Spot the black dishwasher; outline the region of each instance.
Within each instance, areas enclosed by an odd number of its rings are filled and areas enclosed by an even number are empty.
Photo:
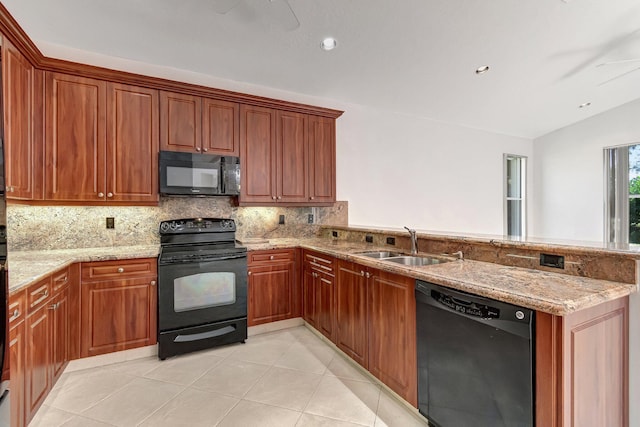
[[[418,362],[418,410],[429,419],[430,425],[441,427],[530,427],[534,425],[534,311],[486,298],[446,288],[418,280],[416,286],[417,340]]]

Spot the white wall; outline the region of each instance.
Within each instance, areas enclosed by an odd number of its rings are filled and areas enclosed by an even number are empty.
[[[534,184],[536,204],[534,208],[533,234],[540,237],[596,241],[602,241],[604,233],[604,170],[603,149],[607,147],[640,142],[640,99],[600,114],[536,139],[533,144],[535,161],[534,168]],[[630,296],[630,402],[640,402],[640,294],[636,293]],[[640,427],[640,406],[630,404],[630,427]]]
[[[532,156],[531,140],[513,137],[440,122],[429,119],[381,111],[359,106],[351,106],[338,123],[338,186],[339,198],[349,200],[349,220],[350,224],[390,227],[401,227],[405,225],[419,229],[473,233],[503,234],[503,153]]]

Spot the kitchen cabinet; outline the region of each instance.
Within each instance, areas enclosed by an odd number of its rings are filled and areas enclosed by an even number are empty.
[[[251,106],[240,105],[240,143],[242,163],[242,183],[240,199],[240,205],[266,205],[313,206],[326,205],[335,202],[335,120],[298,113]]]
[[[239,104],[231,102],[165,91],[160,91],[160,144],[162,150],[235,156],[239,156]]]
[[[157,204],[158,198],[157,184],[158,120],[158,91],[47,71],[45,75],[45,200],[60,202],[82,202],[94,204],[114,203],[119,204]]]
[[[26,306],[26,294],[24,290],[18,293],[10,296],[8,303],[9,343],[9,357],[11,388],[10,400],[11,414],[11,426],[22,426],[26,425],[25,418],[25,367],[26,335],[25,330]]]
[[[369,279],[367,287],[368,295],[368,368],[371,373],[416,408],[417,405],[416,317],[415,279],[374,269],[368,269],[365,274],[369,272]]]
[[[301,299],[300,286],[297,275],[296,249],[291,249],[278,250],[253,251],[248,254],[248,325],[252,326],[270,322],[293,318],[301,316]]]
[[[367,330],[368,325],[367,310],[367,287],[370,274],[365,268],[352,262],[339,260],[336,278],[336,307],[335,311],[336,321],[336,345],[343,351],[362,366],[368,369],[368,353]]]
[[[334,343],[336,339],[335,314],[335,258],[312,251],[306,250],[303,253],[303,319],[319,331],[326,337]]]
[[[89,262],[81,264],[81,329],[81,343],[80,356],[85,357],[155,344],[157,327],[157,299],[156,295],[157,271],[157,260],[153,258],[132,260]]]
[[[43,136],[42,123],[42,72],[34,68],[31,64],[10,41],[4,38],[2,45],[2,70],[4,101],[4,125],[5,155],[10,161],[5,162],[5,176],[6,198],[12,200],[30,200],[42,198],[42,180],[43,176],[42,161]]]

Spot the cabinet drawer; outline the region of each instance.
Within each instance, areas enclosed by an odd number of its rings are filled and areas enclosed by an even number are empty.
[[[46,278],[28,287],[26,294],[27,302],[27,309],[30,315],[46,303],[50,298],[52,294],[52,286],[51,275]]]
[[[305,267],[309,267],[313,270],[324,273],[334,275],[335,260],[334,258],[314,252],[304,251],[304,263]]]
[[[23,290],[17,293],[10,295],[8,303],[8,320],[10,329],[17,325],[23,321],[26,315],[26,292]]]
[[[107,279],[115,279],[153,275],[157,275],[157,262],[156,258],[147,258],[143,259],[126,260],[112,261],[105,261],[82,263],[81,272],[82,281],[93,281]]]
[[[54,294],[64,289],[69,286],[70,280],[70,273],[68,267],[52,275],[52,286]]]
[[[287,249],[285,250],[270,250],[249,252],[248,257],[248,264],[263,263],[277,262],[288,261],[295,261],[295,249]]]

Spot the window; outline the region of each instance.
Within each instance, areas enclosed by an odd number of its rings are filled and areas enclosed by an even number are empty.
[[[517,237],[522,238],[526,236],[526,157],[514,155],[504,154],[504,178],[505,182],[504,189],[504,234],[510,237]]]
[[[640,144],[633,144],[624,146],[605,149],[605,180],[606,184],[605,193],[605,242],[623,245],[634,244],[640,244]]]

